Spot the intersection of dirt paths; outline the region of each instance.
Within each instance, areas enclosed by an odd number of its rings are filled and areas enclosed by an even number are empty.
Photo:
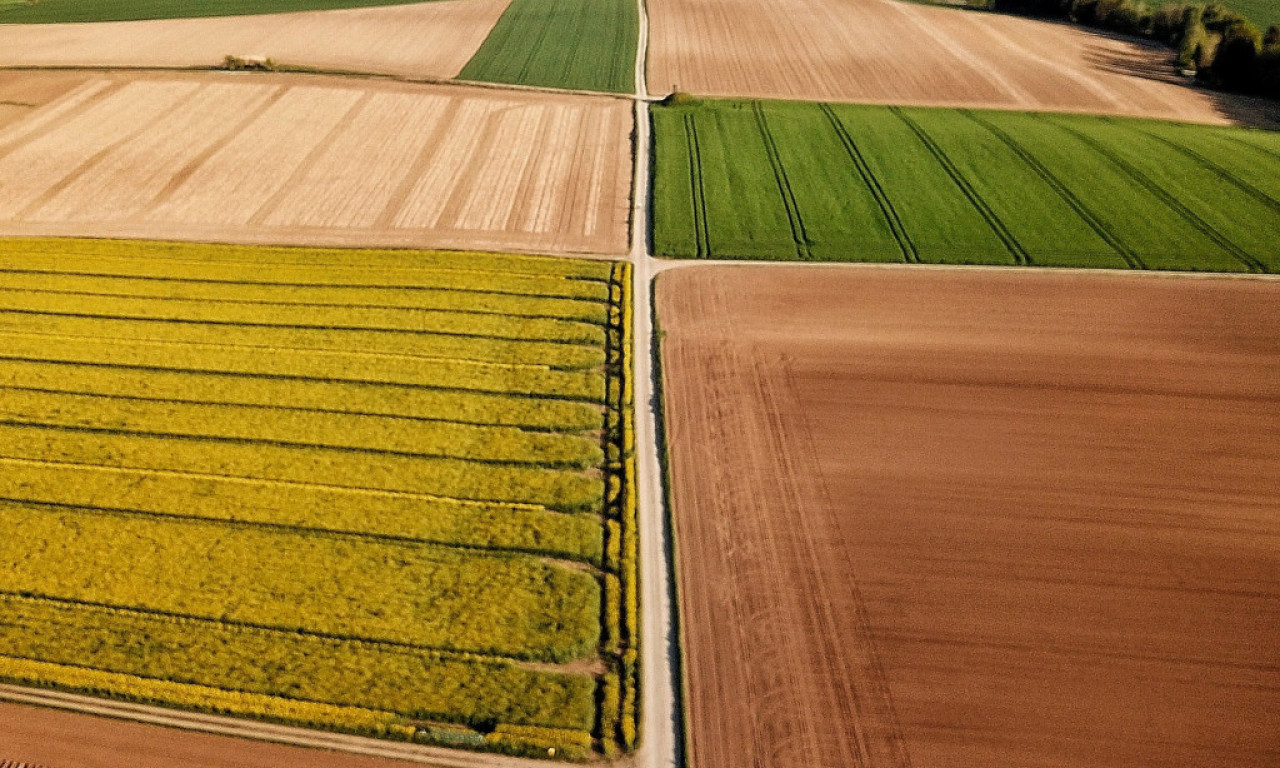
[[[807,267],[682,267],[658,278],[663,368],[693,764],[700,766],[1025,766],[1264,765],[1280,757],[1280,665],[1280,495],[1280,282],[1025,272]]]

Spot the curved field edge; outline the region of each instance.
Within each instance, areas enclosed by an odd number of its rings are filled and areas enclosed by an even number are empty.
[[[228,276],[263,293],[261,311],[286,324],[297,300],[272,291],[411,291],[405,294],[475,296],[499,316],[508,300],[526,309],[543,294],[575,297],[543,302],[538,318],[554,320],[558,306],[600,336],[566,343],[599,350],[599,390],[586,400],[550,400],[542,425],[485,426],[483,404],[451,412],[443,400],[426,422],[414,414],[416,395],[452,396],[398,385],[349,404],[350,385],[318,380],[276,381],[263,391],[236,374],[116,366],[108,356],[96,362],[5,360],[0,385],[2,428],[44,436],[18,455],[1,457],[0,519],[25,531],[9,558],[34,556],[46,566],[5,569],[12,578],[0,590],[0,677],[12,682],[385,737],[524,755],[582,759],[635,746],[637,701],[634,491],[628,265],[491,254],[255,248],[140,242],[26,239],[0,242],[0,281],[24,272],[24,259],[40,263],[39,290],[63,300],[98,279],[130,282],[161,301],[172,287],[192,309],[202,300],[228,300],[205,289]],[[429,478],[410,478],[414,441],[437,432],[442,443],[466,437],[472,483],[495,471],[514,492],[508,501],[431,495]],[[345,475],[313,456],[290,469],[285,455],[254,470],[255,460],[305,437],[308,417],[331,425],[331,438],[364,452],[376,470],[396,451],[403,473],[367,472],[354,463]],[[485,469],[485,455],[514,458],[513,448],[537,462],[570,460],[589,493],[565,507],[551,497],[529,504],[511,464]],[[298,288],[293,278],[322,278],[328,269],[389,277],[369,287]],[[500,605],[540,594],[553,600],[517,610],[532,646],[511,634]],[[150,583],[139,584],[119,559],[149,562]],[[427,614],[412,605],[415,597],[441,590]],[[510,297],[483,290],[491,281],[519,286]],[[103,277],[79,275],[87,262],[110,268]],[[177,568],[163,553],[181,550],[188,567]],[[75,333],[90,336],[93,319],[83,318]],[[77,291],[59,292],[61,279],[78,283]],[[560,439],[574,452],[554,459]],[[361,418],[380,429],[360,435]],[[156,328],[182,322],[181,311]],[[340,312],[342,295],[325,299]],[[76,449],[77,440],[106,449]],[[301,584],[286,574],[311,573]],[[56,338],[47,357],[60,357]]]
[[[844,261],[886,261],[1268,272],[1280,271],[1280,133],[1146,120],[1035,113],[738,100],[709,100],[652,108],[655,133],[654,245],[659,256]]]
[[[0,24],[37,24],[124,21],[175,18],[200,18],[387,6],[414,4],[423,0],[179,0],[175,3],[168,0],[39,0],[38,2],[0,3]]]

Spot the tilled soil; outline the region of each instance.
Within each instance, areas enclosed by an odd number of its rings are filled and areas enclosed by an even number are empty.
[[[649,91],[663,94],[675,89],[700,95],[1092,112],[1168,118],[1214,123],[1229,121],[1222,99],[1185,85],[1174,73],[1170,50],[1058,23],[881,0],[799,0],[783,4],[769,0],[655,0],[649,4],[652,28],[648,70]]]
[[[692,764],[699,766],[824,766],[1087,767],[1272,765],[1280,757],[1280,383],[1280,282],[1056,273],[809,267],[681,267],[659,277],[658,303],[677,548]]]
[[[64,89],[58,98],[21,108],[26,114],[0,129],[0,233],[162,238],[228,242],[465,248],[595,254],[624,251],[630,188],[630,104],[620,99],[292,75],[193,73],[82,73],[74,87],[66,86],[67,73],[49,73]],[[30,92],[35,73],[11,73],[0,80],[0,102],[7,83]]]
[[[221,63],[226,55],[269,57],[282,64],[428,78],[452,78],[471,59],[511,0],[441,0],[407,5],[246,16],[99,23],[0,25],[0,66],[212,66]]]

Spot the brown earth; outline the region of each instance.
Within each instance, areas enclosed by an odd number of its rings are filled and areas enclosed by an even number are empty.
[[[249,16],[100,23],[22,25],[0,25],[0,66],[212,66],[220,63],[226,55],[263,55],[285,64],[428,78],[454,78],[483,42],[511,0],[442,0],[409,5]]]
[[[421,767],[420,763],[382,759],[197,733],[0,702],[0,766],[7,760],[50,768],[406,768]]]
[[[912,765],[933,768],[1099,768],[1280,765],[1280,381],[1280,282],[1056,273],[806,267],[686,267],[661,274],[658,287],[668,444],[670,448],[692,766],[827,768]]]
[[[882,0],[799,0],[783,3],[766,0],[650,0],[651,32],[647,82],[652,93],[665,93],[675,89],[702,95],[1095,112],[1170,118],[1213,123],[1229,122],[1245,110],[1257,112],[1259,102],[1235,100],[1229,104],[1220,96],[1186,86],[1173,72],[1170,51],[1057,23]]]
[[[75,235],[294,244],[437,247],[595,254],[625,250],[630,189],[630,103],[619,99],[311,76],[244,73],[80,73],[72,84],[67,73],[0,73],[0,101],[21,101],[41,76],[56,84],[62,93],[0,128],[0,234]]]

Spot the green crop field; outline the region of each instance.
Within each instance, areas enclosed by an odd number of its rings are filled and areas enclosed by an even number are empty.
[[[0,241],[0,679],[381,736],[523,754],[584,758],[634,746],[637,692],[635,519],[630,420],[628,265],[605,262],[444,252],[355,251],[26,239]]]
[[[244,15],[408,4],[419,0],[0,0],[0,23],[46,23],[89,22]]]
[[[680,257],[924,262],[1271,272],[1280,271],[1280,133],[1113,118],[942,109],[723,100],[654,107],[654,247],[658,255]]]
[[[634,65],[638,34],[638,10],[634,0],[513,0],[484,43],[458,76],[464,80],[583,90],[629,93],[634,90]]]
[[[1264,33],[1270,25],[1280,25],[1280,0],[1227,0],[1221,4],[1250,20]],[[1180,4],[1193,5],[1183,0],[1151,0],[1150,6],[1154,8],[1166,5]]]

